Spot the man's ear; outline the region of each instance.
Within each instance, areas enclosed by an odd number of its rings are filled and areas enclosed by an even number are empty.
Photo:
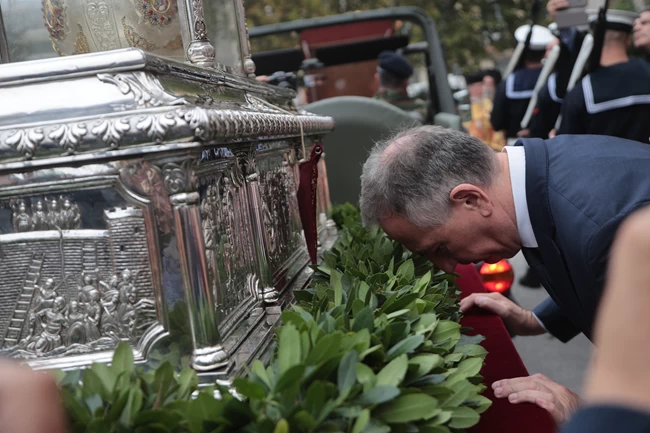
[[[451,191],[449,197],[453,207],[462,207],[468,210],[480,212],[482,216],[490,216],[492,213],[492,204],[487,194],[480,188],[471,184],[460,184]]]

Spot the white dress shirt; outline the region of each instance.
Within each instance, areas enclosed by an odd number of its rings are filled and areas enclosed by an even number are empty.
[[[538,244],[536,240],[529,214],[526,193],[526,169],[525,150],[523,146],[507,146],[502,149],[507,153],[513,197],[515,208],[515,214],[517,222],[517,228],[520,236],[522,247],[529,248],[537,248]],[[546,327],[533,312],[533,315],[542,328],[546,331]]]
[[[510,177],[512,188],[518,232],[520,236],[522,247],[529,248],[537,248],[538,244],[535,237],[530,218],[528,209],[526,193],[526,169],[525,150],[523,146],[507,146],[502,149],[507,153],[510,172]]]

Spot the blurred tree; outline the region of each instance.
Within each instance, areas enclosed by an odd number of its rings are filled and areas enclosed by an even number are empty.
[[[330,15],[359,10],[369,10],[397,6],[418,6],[427,11],[436,24],[444,49],[448,68],[460,67],[464,72],[477,69],[481,60],[490,58],[491,53],[515,47],[513,33],[517,27],[527,22],[532,0],[440,0],[435,2],[430,0],[246,0],[247,23],[250,27],[295,20]],[[264,38],[252,41],[254,51],[285,47],[297,47],[299,43],[298,35],[287,35],[283,37]],[[418,41],[419,32],[414,32],[412,42]]]

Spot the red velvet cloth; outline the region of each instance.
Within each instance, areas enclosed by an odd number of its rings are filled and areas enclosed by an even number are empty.
[[[468,431],[471,433],[552,433],[556,432],[556,426],[547,411],[532,404],[511,404],[505,399],[497,399],[494,395],[490,384],[501,379],[528,376],[528,372],[516,350],[510,337],[501,319],[497,316],[478,311],[470,311],[461,321],[461,325],[475,329],[474,334],[480,334],[487,338],[481,345],[489,352],[481,373],[488,388],[484,394],[494,403],[482,416],[478,425]],[[462,276],[457,281],[464,298],[472,293],[485,291],[476,268],[472,265],[459,265],[455,271]]]
[[[307,247],[312,264],[317,264],[317,244],[318,240],[317,231],[317,198],[318,176],[318,162],[324,149],[320,143],[317,143],[313,146],[309,160],[299,163],[299,169],[300,177],[297,195],[299,210]]]

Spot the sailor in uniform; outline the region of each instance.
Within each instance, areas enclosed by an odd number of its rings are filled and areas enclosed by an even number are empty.
[[[627,54],[631,39],[631,33],[637,13],[618,10],[608,10],[606,17],[606,31],[600,61],[600,67],[588,74],[566,95],[562,109],[562,121],[558,134],[589,134],[614,136],[649,143],[650,139],[650,77],[650,64],[641,59],[630,59]],[[589,16],[592,22],[596,22],[597,12]]]
[[[634,43],[635,47],[643,52],[647,59],[650,59],[650,7],[646,7],[640,11],[639,17],[636,21],[634,27]]]
[[[491,119],[492,125],[495,131],[504,130],[508,139],[516,139],[521,128],[520,125],[526,111],[536,83],[542,68],[542,60],[545,55],[546,46],[552,41],[553,35],[545,26],[534,25],[529,46],[523,52],[523,67],[517,69],[509,75],[499,86],[496,93]],[[529,24],[518,28],[515,33],[515,38],[521,43],[526,41],[530,28]]]
[[[574,31],[570,36],[566,38],[566,29],[559,29],[553,22],[548,28],[557,36],[547,47],[547,60],[550,56],[550,52],[555,46],[559,46],[559,54],[553,66],[553,71],[537,95],[535,108],[528,126],[530,132],[528,137],[546,139],[555,133],[554,128],[561,110],[572,70],[577,58],[584,39],[585,33],[581,31]]]

